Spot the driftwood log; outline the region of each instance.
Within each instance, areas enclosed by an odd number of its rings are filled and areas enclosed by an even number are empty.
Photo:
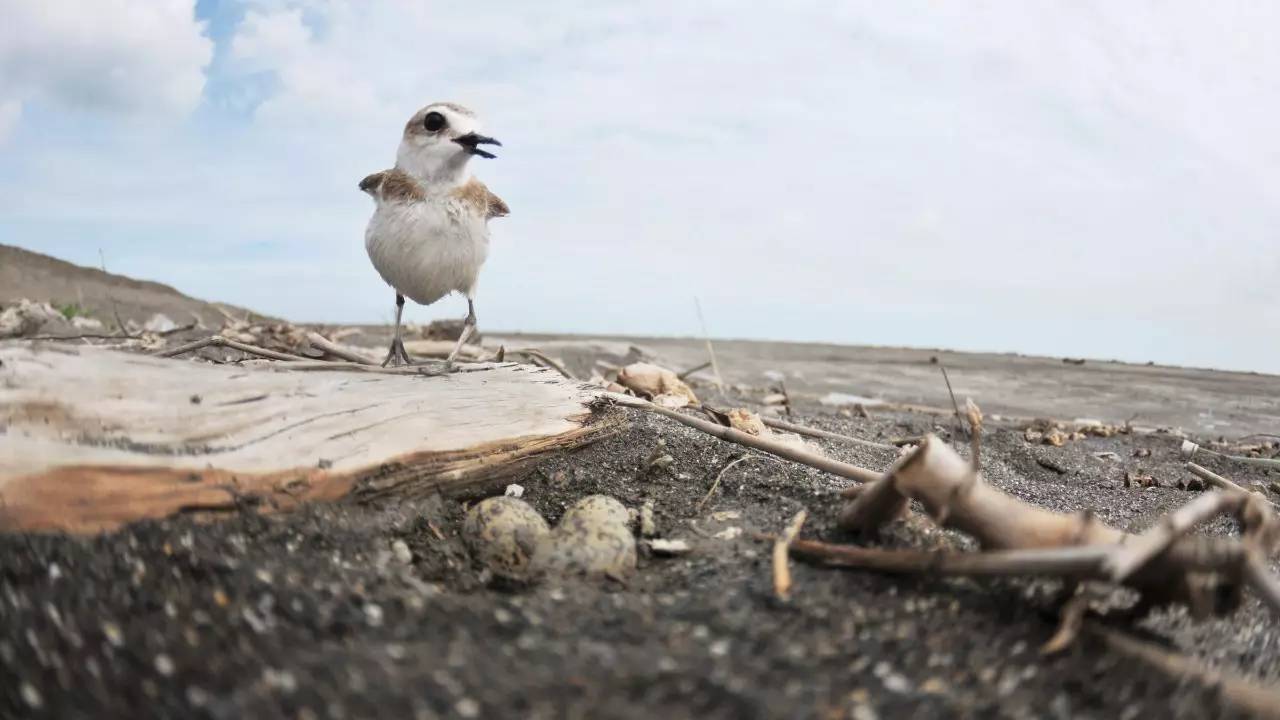
[[[281,362],[263,366],[214,365],[135,355],[102,348],[16,343],[0,344],[0,530],[103,531],[134,520],[191,512],[219,512],[249,507],[268,512],[287,510],[303,502],[386,495],[474,492],[508,478],[537,456],[584,444],[616,428],[615,416],[592,413],[593,390],[563,379],[553,372],[525,365],[497,364],[448,375],[407,371],[369,373],[334,362],[328,372],[315,363]]]

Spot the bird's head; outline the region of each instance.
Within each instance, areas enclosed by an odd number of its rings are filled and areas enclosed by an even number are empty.
[[[449,185],[461,184],[467,180],[467,162],[474,156],[494,158],[494,154],[480,146],[485,145],[501,146],[496,139],[482,134],[480,122],[474,112],[458,104],[442,102],[429,105],[416,112],[406,124],[397,155],[396,167],[429,184],[443,183]]]

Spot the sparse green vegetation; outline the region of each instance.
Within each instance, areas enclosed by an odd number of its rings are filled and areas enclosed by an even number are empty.
[[[69,321],[76,317],[88,317],[89,312],[77,302],[74,303],[60,304],[53,305],[63,317]]]

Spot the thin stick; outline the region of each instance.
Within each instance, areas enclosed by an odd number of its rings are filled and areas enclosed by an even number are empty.
[[[1225,511],[1239,506],[1245,495],[1234,493],[1228,494],[1212,491],[1201,495],[1165,516],[1155,525],[1140,535],[1133,537],[1104,560],[1102,568],[1112,582],[1120,583],[1197,526]]]
[[[709,490],[696,507],[696,513],[700,514],[703,508],[712,496],[718,487],[722,478],[730,468],[743,461],[749,459],[749,455],[743,454],[725,465],[717,474],[715,479]]]
[[[577,380],[562,364],[546,355],[536,348],[511,349],[510,353],[522,354],[542,363],[555,370],[567,379],[572,380]]]
[[[1192,462],[1186,462],[1185,468],[1210,484],[1225,490],[1242,493],[1249,493],[1246,489],[1230,480]]]
[[[137,339],[137,336],[118,333],[84,333],[73,335],[41,335],[17,337],[16,340],[42,341],[64,341],[98,339],[99,340],[122,340]]]
[[[699,321],[704,337],[709,356],[709,360],[715,376],[716,386],[718,390],[723,390],[723,380],[718,365],[713,345],[710,338],[702,311],[699,298],[695,297],[695,306]]]
[[[815,428],[795,424],[779,419],[763,416],[761,418],[764,424],[769,427],[811,437],[833,440],[881,450],[898,451],[896,446],[862,439]]]
[[[113,293],[108,293],[108,299],[111,301],[113,314],[115,320],[117,324],[117,328],[120,333],[128,334],[119,314],[117,304]],[[108,274],[105,265],[105,256],[101,247],[99,248],[100,262],[100,268],[104,274]]]
[[[271,359],[285,361],[304,361],[308,360],[302,357],[255,346],[226,338],[220,335],[216,335],[172,348],[155,352],[152,356],[161,357],[171,357],[183,354],[211,346],[232,348],[247,353]]]
[[[955,431],[959,426],[961,415],[960,411],[945,365],[939,364],[939,367],[943,376],[953,406],[954,412],[953,435],[956,434]],[[951,441],[954,443],[954,436]]]
[[[796,540],[790,546],[791,553],[802,558],[820,560],[829,565],[903,574],[923,574],[989,576],[1025,575],[1091,577],[1096,575],[1098,566],[1111,550],[1111,546],[1103,545],[1071,546],[1052,548],[959,553],[882,549],[830,544],[816,541]]]
[[[1197,453],[1202,453],[1240,463],[1274,469],[1280,469],[1280,459],[1268,458],[1257,458],[1226,454],[1204,448],[1195,443],[1188,441],[1184,441],[1183,446],[1184,457],[1191,458]]]
[[[1250,716],[1262,718],[1280,718],[1280,692],[1274,688],[1261,686],[1232,673],[1212,669],[1193,659],[1094,622],[1084,622],[1084,631],[1100,640],[1111,649],[1141,661],[1175,679],[1190,678],[1218,691],[1218,697],[1230,705],[1248,712]]]
[[[807,516],[807,510],[801,509],[788,524],[781,535],[775,541],[773,551],[773,577],[775,593],[778,598],[783,601],[789,600],[792,581],[788,563],[788,553],[790,545],[796,538]]]
[[[1246,582],[1253,587],[1265,604],[1269,606],[1275,615],[1280,616],[1280,581],[1267,570],[1263,557],[1260,553],[1249,553],[1243,565],[1244,578]]]
[[[306,336],[309,343],[329,354],[344,360],[364,365],[373,365],[377,364],[374,360],[362,354],[339,345],[333,342],[316,332],[308,332]]]
[[[642,399],[616,393],[604,392],[602,396],[622,405],[652,411],[723,440],[759,450],[842,477],[860,482],[871,482],[880,478],[880,473],[825,457],[772,439],[751,435],[735,429],[706,421],[659,406]]]
[[[684,371],[678,374],[677,377],[682,380],[695,373],[712,366],[712,362],[708,361]]]

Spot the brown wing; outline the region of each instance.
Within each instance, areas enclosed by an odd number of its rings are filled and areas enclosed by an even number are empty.
[[[424,200],[425,195],[417,181],[407,174],[397,169],[392,169],[367,176],[360,183],[359,188],[386,201],[405,200]]]
[[[453,191],[453,195],[461,201],[471,205],[488,219],[509,215],[509,208],[503,200],[494,194],[479,180],[472,178],[469,182]]]
[[[386,171],[371,174],[362,179],[359,184],[359,189],[364,192],[371,193],[376,193],[386,174]]]
[[[509,213],[509,207],[501,198],[489,191],[486,186],[485,191],[487,198],[487,205],[488,209],[487,214],[487,218],[506,217]]]

